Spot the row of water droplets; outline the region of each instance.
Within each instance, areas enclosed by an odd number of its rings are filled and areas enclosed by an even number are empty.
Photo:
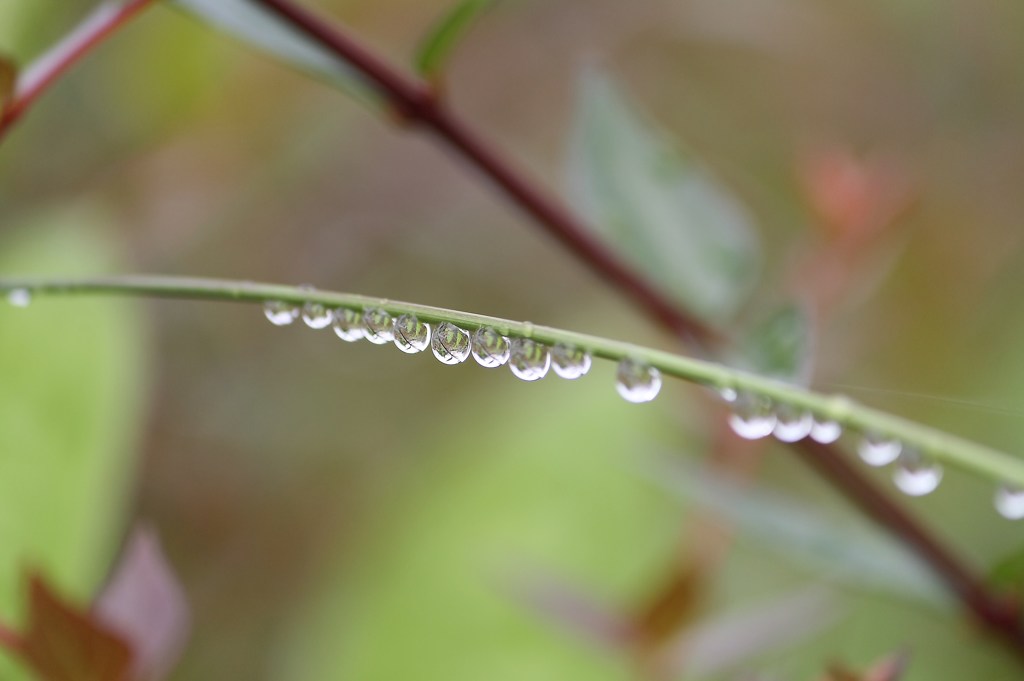
[[[737,435],[750,440],[772,436],[783,442],[792,443],[808,438],[822,444],[833,444],[843,435],[840,423],[788,404],[775,405],[768,397],[727,388],[719,391],[722,398],[733,406],[728,424]],[[898,489],[909,496],[924,496],[936,490],[943,477],[943,469],[938,463],[927,459],[916,449],[901,442],[868,432],[861,435],[857,445],[857,453],[864,462],[873,467],[884,467],[893,464],[893,482]],[[1024,519],[1024,490],[1005,484],[998,487],[995,497],[995,506],[1000,515],[1011,520]]]
[[[588,373],[592,364],[592,356],[582,349],[563,344],[549,346],[529,338],[507,337],[490,327],[480,327],[472,333],[450,322],[443,322],[434,327],[409,313],[394,317],[378,306],[359,310],[341,307],[333,309],[317,302],[308,302],[301,306],[281,301],[269,301],[264,304],[264,314],[271,323],[278,326],[290,325],[300,317],[312,329],[323,329],[331,326],[338,337],[347,342],[364,340],[377,345],[393,344],[401,351],[410,354],[422,352],[429,347],[437,360],[446,365],[460,364],[472,356],[481,367],[494,368],[506,365],[517,378],[530,382],[543,378],[551,371],[563,379],[575,380]],[[658,369],[628,358],[619,363],[616,380],[617,392],[627,401],[640,403],[652,401],[661,389],[662,379]]]

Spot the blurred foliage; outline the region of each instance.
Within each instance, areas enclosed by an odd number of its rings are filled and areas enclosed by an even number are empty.
[[[0,617],[6,622],[22,620],[21,604],[29,569],[39,571],[74,598],[89,601],[105,572],[124,525],[135,469],[135,447],[145,401],[148,367],[139,304],[126,300],[66,300],[20,309],[5,305],[0,311],[0,450],[0,492],[5,506],[0,531]],[[5,235],[0,267],[5,272],[86,274],[107,271],[118,263],[118,250],[105,226],[109,214],[85,203],[48,211],[22,223],[16,233]],[[5,679],[13,672],[4,667]]]
[[[389,349],[341,346],[329,333],[271,329],[255,310],[203,304],[151,303],[149,320],[159,352],[147,353],[138,306],[121,301],[67,300],[4,311],[0,432],[20,468],[4,475],[0,614],[11,617],[24,587],[17,556],[31,556],[75,599],[87,601],[130,515],[154,519],[195,610],[196,628],[179,679],[455,676],[629,678],[628,661],[613,651],[587,646],[516,599],[503,580],[519,568],[549,570],[619,612],[648,601],[684,559],[700,552],[698,515],[632,469],[653,448],[707,456],[716,437],[711,413],[675,385],[648,408],[619,403],[604,365],[580,381],[523,385],[497,372],[445,367]],[[1015,452],[1024,438],[1024,342],[1022,197],[1024,126],[1024,10],[1017,0],[914,2],[518,0],[476,23],[445,60],[445,86],[454,106],[548,185],[565,178],[599,228],[663,286],[716,320],[773,318],[766,301],[830,301],[814,316],[815,384]],[[484,312],[667,346],[613,291],[512,211],[439,147],[399,132],[355,103],[179,12],[159,5],[105,44],[50,91],[0,146],[0,221],[3,270],[69,273],[126,269],[304,283]],[[841,621],[795,646],[763,655],[744,669],[794,681],[819,677],[831,659],[862,669],[897,648],[910,648],[909,681],[1020,677],[1009,655],[967,627],[961,617],[862,588],[844,592]],[[834,572],[764,545],[769,532],[736,519],[738,534],[707,593],[707,617],[739,610]],[[1024,529],[994,515],[989,486],[950,472],[937,494],[907,504],[977,565],[985,567],[1020,551]],[[317,4],[396,63],[411,64],[451,0],[327,0]],[[93,5],[86,0],[0,0],[0,51],[23,69]],[[847,513],[836,495],[777,449],[768,447],[758,467],[739,456],[726,464],[831,517]],[[836,556],[865,549],[840,520],[827,547]],[[134,507],[124,508],[134,452],[143,460]],[[577,87],[581,64],[596,62],[606,74]],[[724,243],[732,258],[706,257]],[[266,48],[266,33],[245,36]]]

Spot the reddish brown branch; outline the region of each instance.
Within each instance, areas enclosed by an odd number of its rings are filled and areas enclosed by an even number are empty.
[[[363,74],[404,118],[434,134],[470,162],[508,195],[514,202],[594,270],[639,303],[652,318],[681,338],[715,340],[709,329],[684,312],[622,263],[614,253],[592,236],[593,232],[568,208],[511,165],[509,161],[441,103],[429,85],[390,66],[342,30],[288,0],[255,0]],[[857,470],[838,449],[808,442],[796,448],[809,464],[865,513],[916,552],[989,630],[1010,646],[1018,657],[1024,658],[1024,636],[1018,611],[987,589],[985,582],[947,547]]]
[[[105,3],[100,5],[69,34],[49,51],[37,60],[19,76],[13,98],[0,116],[0,140],[30,106],[63,74],[119,28],[156,0],[130,0],[122,4]]]
[[[428,84],[391,66],[346,33],[321,20],[311,12],[286,0],[255,0],[306,35],[312,38],[359,72],[392,105],[402,118],[434,134],[479,169],[517,205],[612,285],[627,294],[649,315],[677,336],[701,344],[717,339],[712,329],[671,302],[649,282],[620,261],[606,245],[593,237],[593,233],[575,214],[556,198],[543,190],[443,104]]]

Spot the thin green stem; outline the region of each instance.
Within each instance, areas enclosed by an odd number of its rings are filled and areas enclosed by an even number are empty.
[[[1024,460],[919,423],[862,405],[843,395],[826,395],[723,365],[611,339],[544,326],[471,313],[360,295],[313,290],[301,287],[209,279],[150,276],[123,276],[117,277],[78,279],[41,278],[0,280],[0,293],[23,290],[33,295],[113,294],[261,303],[274,300],[298,304],[314,302],[327,306],[360,309],[378,306],[393,315],[411,314],[428,323],[450,322],[469,330],[490,326],[507,336],[530,338],[549,345],[564,344],[584,349],[596,357],[617,361],[627,358],[650,365],[665,374],[716,390],[730,389],[767,398],[775,404],[789,405],[813,413],[817,419],[836,421],[846,429],[898,441],[936,460],[1006,483],[1024,487]]]

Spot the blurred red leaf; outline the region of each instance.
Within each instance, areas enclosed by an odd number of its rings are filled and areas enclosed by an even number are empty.
[[[17,80],[17,69],[14,63],[10,60],[0,55],[0,114],[4,111],[13,97]]]
[[[94,604],[93,613],[106,626],[115,631],[129,643],[134,653],[131,678],[137,681],[153,681],[165,677],[179,657],[189,629],[189,611],[183,592],[164,555],[155,533],[148,528],[142,527],[134,531],[108,584]]]
[[[131,650],[121,638],[89,615],[60,600],[38,574],[30,580],[28,624],[24,633],[0,639],[0,645],[8,648],[45,681],[127,681],[132,658]]]

